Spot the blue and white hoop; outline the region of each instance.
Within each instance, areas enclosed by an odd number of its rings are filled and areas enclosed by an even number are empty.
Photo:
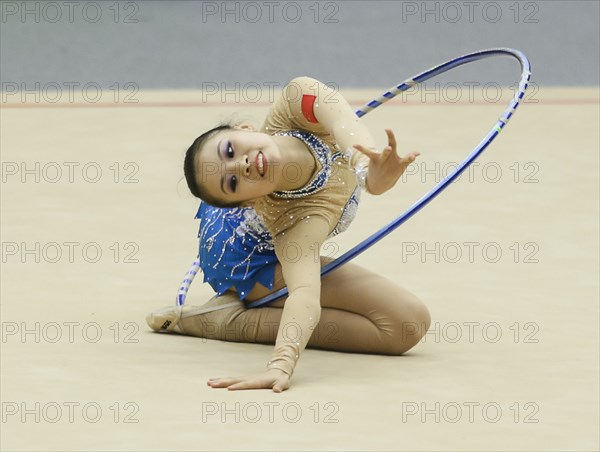
[[[382,228],[335,260],[324,266],[321,270],[321,277],[325,275],[346,263],[373,245],[409,219],[431,201],[451,183],[481,154],[503,129],[510,119],[523,98],[531,77],[531,67],[528,59],[523,53],[517,50],[506,48],[495,48],[476,52],[461,56],[439,65],[413,77],[392,88],[379,97],[367,103],[355,112],[357,116],[361,117],[394,97],[398,94],[440,74],[459,66],[478,60],[496,56],[508,56],[516,58],[521,64],[521,78],[517,91],[505,111],[480,143],[455,169],[401,215],[390,223]],[[199,259],[196,259],[187,273],[180,287],[176,300],[177,305],[183,305],[190,286],[195,276],[200,270]],[[288,294],[287,286],[260,299],[247,304],[247,308],[255,308],[272,302]]]

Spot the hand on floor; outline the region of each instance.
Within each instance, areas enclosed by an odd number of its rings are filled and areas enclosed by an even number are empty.
[[[210,378],[206,384],[214,388],[226,388],[230,390],[257,389],[273,389],[274,392],[280,393],[290,387],[290,377],[282,371],[277,369],[270,369],[263,373],[247,376],[240,377]]]

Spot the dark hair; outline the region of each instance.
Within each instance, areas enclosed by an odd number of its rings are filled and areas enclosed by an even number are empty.
[[[188,187],[190,191],[194,196],[215,207],[225,208],[226,207],[239,207],[242,203],[241,201],[231,202],[225,202],[211,195],[201,186],[196,183],[195,159],[200,150],[207,140],[217,133],[224,130],[234,130],[230,124],[222,124],[204,133],[197,138],[195,140],[186,152],[184,162],[184,172]]]

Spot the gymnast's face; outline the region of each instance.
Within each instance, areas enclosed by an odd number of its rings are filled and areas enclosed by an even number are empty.
[[[251,125],[242,124],[231,130],[220,131],[208,139],[201,150],[196,155],[196,183],[213,197],[228,203],[233,202],[243,202],[262,197],[276,191],[280,175],[278,169],[281,158],[280,150],[273,140],[270,135],[254,131]]]

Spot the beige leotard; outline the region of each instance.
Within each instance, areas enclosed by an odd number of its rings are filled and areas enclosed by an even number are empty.
[[[311,134],[327,146],[328,155],[324,158],[307,143],[307,148],[313,152],[318,166],[312,179],[320,172],[330,172],[326,182],[322,188],[308,195],[293,197],[282,197],[271,194],[256,201],[253,206],[256,211],[273,237],[290,228],[299,221],[311,216],[323,216],[329,224],[329,237],[333,237],[347,229],[355,216],[360,198],[361,191],[354,168],[368,163],[368,158],[360,153],[341,150],[331,135],[319,124],[311,123],[304,118],[293,115],[285,96],[281,96],[272,106],[267,117],[260,130],[271,135],[282,132],[303,131]]]
[[[286,193],[276,192],[254,201],[253,207],[274,239],[285,235],[288,230],[304,220],[303,237],[298,239],[305,242],[313,236],[324,237],[323,222],[310,217],[320,217],[326,220],[328,239],[346,230],[355,217],[363,185],[354,167],[367,169],[369,158],[357,151],[342,150],[333,137],[321,124],[308,121],[299,111],[298,102],[292,103],[284,93],[272,106],[260,131],[271,135],[278,134],[290,135],[303,140],[318,164],[307,186]],[[314,281],[316,270],[312,264],[304,270],[295,265],[287,271],[297,287],[297,293],[291,289],[284,310],[274,351],[267,367],[280,369],[291,376],[301,352],[306,345],[320,317],[320,305],[314,301],[319,295],[307,281]],[[287,337],[283,326],[293,324],[300,332],[296,340]],[[280,259],[285,276],[286,264]],[[319,249],[315,251],[318,263]],[[290,288],[290,280],[285,282]]]

